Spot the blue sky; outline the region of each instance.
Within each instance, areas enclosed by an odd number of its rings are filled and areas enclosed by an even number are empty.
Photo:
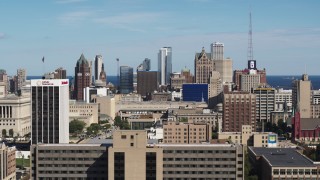
[[[116,58],[120,58],[120,65],[128,65],[135,68],[146,58],[150,58],[152,63],[152,70],[157,70],[157,54],[160,48],[166,46],[171,46],[173,50],[173,71],[180,71],[185,65],[193,71],[195,52],[199,52],[203,46],[209,52],[211,43],[217,41],[225,44],[225,57],[233,58],[233,69],[242,69],[246,67],[247,61],[247,53],[249,18],[250,8],[252,13],[253,31],[253,52],[259,69],[266,68],[269,75],[300,75],[306,71],[311,75],[320,75],[320,1],[316,0],[301,1],[295,0],[270,0],[266,1],[240,0],[118,0],[111,1],[105,0],[19,0],[0,0],[0,68],[7,70],[8,75],[14,75],[17,68],[26,68],[28,75],[39,75],[53,70],[61,66],[67,69],[67,75],[74,75],[74,67],[82,52],[88,60],[93,60],[96,54],[102,54],[107,75],[116,75]],[[40,61],[45,55],[45,65]]]

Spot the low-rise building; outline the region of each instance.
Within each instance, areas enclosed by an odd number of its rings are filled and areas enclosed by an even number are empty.
[[[90,179],[103,179],[107,180],[108,168],[108,154],[107,147],[103,145],[99,144],[39,144],[35,145],[32,145],[30,150],[31,152],[31,179],[46,179],[50,178],[55,179],[79,179],[83,180]]]
[[[6,144],[0,144],[0,180],[15,180],[16,178],[16,161],[15,154],[16,150],[15,147],[8,147],[4,145]]]
[[[96,103],[89,103],[81,102],[73,100],[70,100],[69,103],[69,119],[70,121],[74,120],[78,120],[82,121],[86,123],[86,126],[90,126],[90,124],[94,123],[98,123],[98,104]]]
[[[242,127],[242,131],[240,132],[220,132],[218,135],[218,139],[221,140],[228,140],[229,142],[242,144],[242,145],[258,147],[276,147],[277,145],[277,134],[270,132],[254,132],[251,126],[249,125],[243,125]]]
[[[22,96],[8,95],[8,96],[1,98],[0,99],[0,124],[1,130],[5,129],[9,137],[9,132],[11,128],[13,131],[13,135],[16,136],[23,136],[31,132],[31,101],[30,96]],[[2,136],[1,132],[0,136]]]
[[[186,123],[167,121],[169,122],[164,123],[163,126],[163,134],[164,132],[163,142],[169,144],[198,144],[206,142],[209,142],[212,136],[212,125],[211,125],[207,123]]]
[[[234,179],[238,180],[243,179],[243,151],[241,145],[219,144],[196,144],[192,145],[184,144],[147,144],[147,131],[120,130],[122,131],[114,131],[113,144],[40,144],[31,146],[31,169],[32,179],[44,179],[48,178],[69,179],[128,179],[132,180],[151,179],[163,180],[176,179]]]
[[[292,140],[297,141],[301,141],[307,143],[320,143],[320,118],[302,118],[301,119],[299,111],[298,113],[297,111],[292,119],[292,127],[293,131]]]
[[[254,147],[249,147],[248,150],[249,159],[252,164],[252,166],[257,173],[258,173],[259,179],[263,180],[267,180],[274,179],[272,180],[291,179],[319,179],[320,175],[320,170],[319,172],[320,165],[315,163],[311,160],[305,156],[301,154],[294,148],[276,148]]]

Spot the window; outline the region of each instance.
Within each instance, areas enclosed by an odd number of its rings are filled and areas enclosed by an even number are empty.
[[[130,146],[133,147],[134,145],[134,143],[130,143]]]
[[[131,135],[131,139],[134,139],[134,135]]]
[[[121,139],[126,139],[126,135],[121,135]]]

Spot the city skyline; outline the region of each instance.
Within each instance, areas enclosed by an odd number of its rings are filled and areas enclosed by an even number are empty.
[[[151,59],[151,70],[157,70],[157,53],[160,48],[168,46],[173,47],[173,55],[172,60],[173,72],[178,72],[186,66],[192,70],[194,56],[203,46],[208,53],[211,43],[218,42],[225,43],[225,57],[233,58],[233,70],[246,68],[250,8],[252,13],[253,39],[253,56],[257,61],[257,69],[266,68],[268,75],[298,75],[306,72],[311,75],[319,75],[318,68],[320,64],[318,50],[320,46],[320,24],[317,20],[320,14],[317,10],[320,4],[318,1],[308,1],[308,3],[300,1],[270,1],[266,2],[198,0],[152,2],[144,0],[131,1],[123,0],[114,2],[79,0],[53,0],[51,1],[30,1],[26,2],[10,1],[0,1],[0,20],[3,25],[0,29],[0,58],[2,62],[9,61],[11,63],[2,63],[0,68],[6,70],[8,75],[14,75],[17,69],[24,67],[27,71],[27,75],[42,75],[61,66],[66,69],[68,75],[73,75],[74,64],[82,52],[88,59],[93,61],[96,55],[101,54],[104,58],[107,75],[116,75],[116,58],[120,58],[120,65],[126,65],[136,68],[143,59],[147,58]],[[44,55],[44,66],[41,60]]]

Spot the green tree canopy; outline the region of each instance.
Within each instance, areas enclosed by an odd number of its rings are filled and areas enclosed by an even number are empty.
[[[74,120],[70,122],[69,125],[69,132],[72,133],[78,133],[82,132],[83,128],[85,127],[86,123],[83,122],[78,120]]]

